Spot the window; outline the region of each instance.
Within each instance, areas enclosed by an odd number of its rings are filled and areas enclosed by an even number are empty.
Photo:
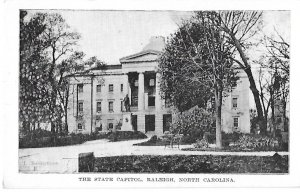
[[[237,108],[237,98],[232,98],[232,106],[233,108]]]
[[[82,124],[80,123],[78,123],[78,130],[82,130]]]
[[[155,106],[155,96],[148,96],[148,106]]]
[[[113,92],[113,84],[109,84],[109,92]]]
[[[149,84],[149,86],[154,86],[155,84],[155,80],[154,79],[150,79]]]
[[[102,131],[102,125],[101,123],[99,127],[96,127],[96,131]]]
[[[121,84],[120,89],[121,92],[123,92],[123,84]]]
[[[77,87],[79,93],[83,92],[83,84],[78,84]]]
[[[111,130],[113,129],[113,123],[109,123],[108,129]]]
[[[121,101],[121,112],[123,112],[123,101]]]
[[[234,117],[233,120],[233,126],[235,127],[239,127],[238,117]]]
[[[83,112],[83,102],[78,102],[78,111],[79,113]]]
[[[109,112],[113,112],[113,101],[110,101],[109,104]]]
[[[100,92],[101,92],[101,85],[97,85],[97,90],[95,91]]]
[[[97,102],[97,112],[101,112],[101,102]]]

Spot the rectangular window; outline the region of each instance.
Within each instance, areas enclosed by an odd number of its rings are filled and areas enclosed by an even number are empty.
[[[97,102],[97,112],[101,112],[101,102]]]
[[[150,79],[149,82],[149,86],[154,86],[155,84],[155,80],[154,79]]]
[[[237,108],[238,104],[237,106],[237,98],[232,98],[232,106],[233,108]]]
[[[97,85],[97,90],[96,88],[97,92],[101,92],[101,85]]]
[[[78,84],[77,87],[79,93],[83,92],[83,84]]]
[[[83,128],[82,129],[82,124],[80,123],[78,123],[78,128],[77,126],[78,130],[82,130]]]
[[[113,84],[109,84],[109,92],[113,92]]]
[[[113,101],[110,101],[109,104],[109,112],[113,112]]]
[[[97,132],[98,131],[102,131],[102,124],[99,125],[101,126],[96,127]]]
[[[111,130],[113,129],[113,123],[109,123],[108,129]]]
[[[238,117],[234,117],[233,120],[233,126],[235,127],[239,127],[239,124]]]
[[[121,92],[123,92],[123,84],[121,84],[120,89]]]
[[[121,101],[121,112],[123,112],[123,101]]]
[[[79,113],[83,112],[83,102],[78,102],[78,111]]]

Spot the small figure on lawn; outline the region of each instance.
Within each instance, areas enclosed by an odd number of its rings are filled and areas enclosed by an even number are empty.
[[[130,101],[127,93],[125,97],[123,100],[126,112],[130,112]]]

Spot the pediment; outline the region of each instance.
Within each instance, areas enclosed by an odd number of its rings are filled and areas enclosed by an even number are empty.
[[[127,56],[120,59],[120,63],[128,63],[145,62],[156,61],[158,58],[161,52],[157,51],[147,50],[148,51],[143,51],[139,53]]]

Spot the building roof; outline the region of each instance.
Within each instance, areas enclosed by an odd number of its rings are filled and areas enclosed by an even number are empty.
[[[118,69],[122,69],[122,65],[120,64],[116,64],[118,65],[104,65],[91,68],[90,70],[105,70]]]
[[[151,37],[149,43],[144,47],[142,51],[135,54],[130,55],[122,58],[120,58],[120,63],[142,62],[156,61],[157,60],[159,55],[161,54],[165,47],[165,41],[164,37],[160,36],[153,36],[155,37]]]
[[[157,56],[161,54],[161,52],[160,51],[152,50],[145,50],[143,51],[142,51],[138,53],[127,56],[120,59],[120,63],[127,63],[132,62],[136,59],[140,57],[139,62],[144,61],[156,61],[157,59]],[[156,57],[144,57],[142,56],[147,56],[145,55],[155,55]]]

